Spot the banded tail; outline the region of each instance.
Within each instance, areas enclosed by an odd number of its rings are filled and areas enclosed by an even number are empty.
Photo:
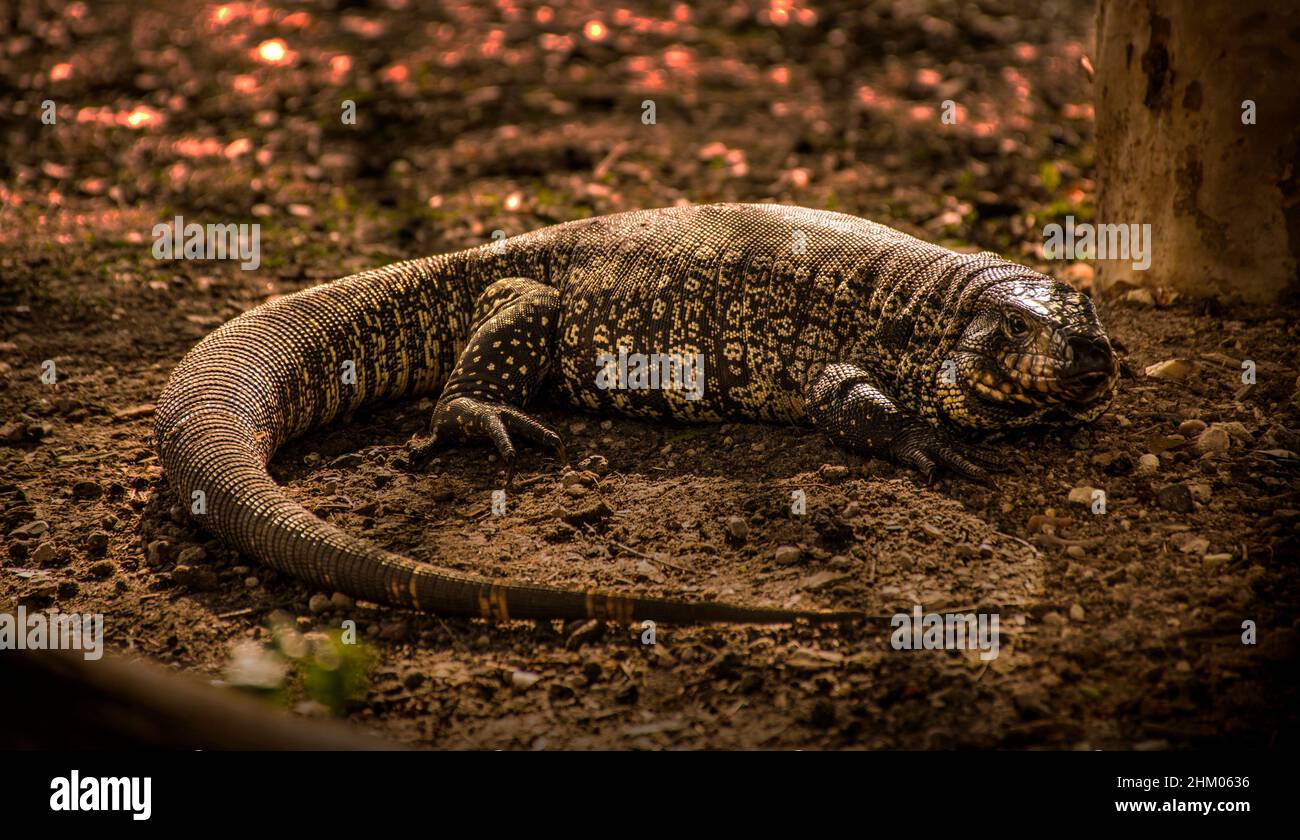
[[[269,476],[265,467],[278,446],[292,437],[370,402],[434,391],[444,382],[468,333],[478,287],[464,253],[400,263],[295,293],[262,305],[222,325],[193,348],[174,371],[157,405],[155,433],[160,459],[171,484],[187,506],[201,497],[206,512],[196,518],[229,544],[271,567],[314,585],[380,603],[435,613],[503,619],[597,618],[622,621],[774,623],[844,621],[862,617],[858,613],[755,608],[712,602],[689,602],[486,580],[448,572],[382,549],[326,523],[291,499]]]

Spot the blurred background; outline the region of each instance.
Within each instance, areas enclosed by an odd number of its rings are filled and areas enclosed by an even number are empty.
[[[1088,213],[1091,118],[1084,58],[1093,12],[1090,2],[830,2],[811,5],[792,0],[687,4],[376,2],[269,3],[13,2],[0,11],[0,104],[5,152],[0,167],[8,237],[21,225],[44,225],[57,237],[118,236],[176,212],[321,231],[410,253],[477,243],[499,226],[511,233],[547,222],[684,201],[776,199],[918,225],[937,238],[959,237],[1015,253],[1029,216],[1038,211]],[[270,267],[304,258],[293,235],[266,247]],[[39,118],[43,100],[55,103],[60,129],[52,132]],[[347,101],[355,103],[355,125],[342,121]],[[944,100],[952,100],[954,120],[940,121]],[[647,100],[653,102],[655,124],[643,123]]]

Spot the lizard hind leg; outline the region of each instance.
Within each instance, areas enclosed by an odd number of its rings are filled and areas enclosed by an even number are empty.
[[[432,436],[425,442],[411,446],[411,462],[421,467],[445,441],[487,437],[505,462],[507,487],[513,475],[516,457],[512,434],[555,450],[562,461],[568,461],[563,442],[556,431],[524,412],[523,408],[540,389],[551,366],[560,307],[559,294],[554,288],[525,278],[510,278],[497,281],[486,289],[476,303],[474,323],[470,337],[434,409],[431,425]]]

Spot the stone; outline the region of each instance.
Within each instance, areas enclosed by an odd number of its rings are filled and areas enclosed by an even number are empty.
[[[1068,496],[1068,502],[1076,504],[1091,505],[1095,488],[1085,485],[1081,485],[1070,490]]]
[[[1194,509],[1193,497],[1188,487],[1182,484],[1173,484],[1159,490],[1155,496],[1155,503],[1166,510],[1178,513],[1192,513]]]
[[[103,494],[103,488],[97,483],[93,481],[83,480],[75,483],[72,488],[72,492],[73,498],[81,500],[91,500],[100,498]]]
[[[519,691],[524,691],[536,684],[541,679],[540,675],[534,672],[520,670],[516,670],[512,672],[510,677],[512,688]]]
[[[1187,379],[1195,369],[1195,365],[1192,361],[1185,359],[1171,359],[1156,363],[1145,368],[1145,376],[1152,378],[1179,381]]]
[[[57,558],[58,554],[57,548],[53,542],[41,542],[31,555],[31,562],[37,565],[45,565],[53,562]]]
[[[1227,451],[1232,443],[1228,432],[1222,428],[1216,426],[1205,429],[1197,437],[1194,444],[1195,450],[1203,454],[1220,454]]]
[[[49,527],[48,523],[42,520],[34,520],[23,525],[10,532],[10,536],[16,539],[25,540],[40,536],[48,531]]]
[[[777,548],[775,554],[775,562],[779,565],[793,565],[799,563],[803,557],[803,553],[801,549],[796,546],[786,545]]]
[[[738,542],[742,542],[747,539],[749,532],[749,526],[745,519],[739,516],[733,516],[727,517],[726,524],[726,530],[729,537]]]

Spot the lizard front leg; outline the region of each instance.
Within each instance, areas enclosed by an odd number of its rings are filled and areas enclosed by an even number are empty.
[[[559,293],[553,288],[522,277],[499,280],[487,288],[476,303],[475,319],[470,338],[434,409],[430,440],[411,447],[411,462],[419,467],[428,461],[437,447],[449,438],[464,440],[485,436],[494,444],[507,466],[506,482],[509,486],[514,471],[516,454],[511,434],[517,434],[535,443],[554,448],[562,461],[567,461],[564,443],[556,431],[521,410],[540,388],[550,368],[560,305]]]
[[[974,447],[963,451],[950,435],[901,409],[867,371],[849,363],[834,363],[826,366],[805,389],[807,414],[815,426],[841,447],[864,454],[890,458],[918,469],[930,480],[939,466],[974,480],[987,482],[991,458]]]

